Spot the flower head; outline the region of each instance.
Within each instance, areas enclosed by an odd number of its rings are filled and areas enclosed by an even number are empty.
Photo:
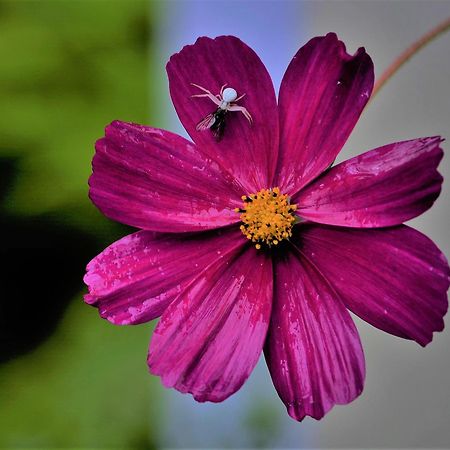
[[[150,372],[160,375],[165,386],[191,393],[197,401],[222,401],[239,389],[250,374],[263,350],[274,385],[291,416],[300,421],[307,415],[320,419],[335,404],[347,404],[362,392],[365,374],[364,357],[358,334],[347,308],[376,327],[425,346],[444,325],[450,271],[444,256],[428,238],[402,223],[426,211],[439,195],[442,179],[436,169],[442,156],[439,136],[389,144],[329,168],[355,125],[370,96],[374,80],[372,60],[361,47],[354,55],[347,54],[343,43],[333,33],[310,40],[294,57],[283,78],[277,103],[270,76],[256,54],[236,37],[201,38],[172,57],[167,66],[171,96],[180,119],[194,142],[163,130],[115,121],[106,128],[105,137],[97,141],[90,186],[90,198],[107,217],[141,229],[111,245],[89,263],[85,281],[90,289],[84,300],[98,308],[101,316],[116,324],[138,324],[162,316],[152,338],[148,358]],[[210,120],[226,120],[218,141],[206,126],[196,126],[210,114]],[[226,84],[237,93],[245,93],[236,106],[215,95]],[[193,99],[193,84],[209,91]]]
[[[257,193],[241,197],[245,204],[240,208],[236,208],[235,211],[241,213],[240,217],[242,224],[240,228],[244,235],[253,242],[256,242],[255,248],[260,249],[265,244],[269,246],[278,244],[279,242],[292,236],[292,229],[297,219],[295,215],[296,205],[292,205],[288,196],[280,193],[279,187],[268,189],[263,189]]]

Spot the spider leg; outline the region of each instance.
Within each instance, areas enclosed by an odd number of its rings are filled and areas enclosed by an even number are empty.
[[[218,106],[220,106],[221,102],[221,98],[219,98],[211,93],[210,91],[206,89],[201,86],[194,83],[189,83],[192,85],[198,88],[204,92],[206,93],[204,94],[194,94],[190,96],[193,97],[206,97],[208,98],[214,103]]]
[[[246,94],[245,93],[243,94],[237,98],[235,99],[233,103],[237,102],[238,101],[243,98]]]
[[[227,108],[228,111],[238,111],[242,113],[249,122],[251,125],[253,121],[252,117],[246,108],[241,106],[236,105],[232,105]]]
[[[223,91],[225,87],[226,87],[228,83],[226,83],[221,87],[220,91],[220,95],[222,98],[223,94]]]
[[[211,92],[205,88],[199,85],[194,83],[190,83],[191,85],[196,87],[206,93],[211,94]]]
[[[203,97],[208,98],[212,101],[218,106],[222,105],[221,104],[221,100],[217,98],[217,97],[210,93],[207,93],[203,94],[197,94],[191,95],[191,97],[196,98],[201,98]]]

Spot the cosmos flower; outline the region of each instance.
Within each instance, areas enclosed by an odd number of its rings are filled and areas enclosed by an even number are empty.
[[[294,57],[283,78],[277,103],[271,79],[259,57],[236,37],[201,38],[172,56],[167,66],[171,96],[180,120],[194,142],[164,130],[116,121],[107,126],[104,138],[97,141],[90,186],[90,199],[109,218],[142,229],[114,243],[89,263],[85,281],[90,289],[84,301],[98,308],[100,316],[117,325],[140,324],[161,316],[152,337],[148,357],[150,372],[161,377],[164,386],[191,393],[197,401],[221,402],[237,391],[249,376],[263,351],[277,394],[293,419],[322,418],[334,405],[352,402],[363,390],[365,371],[363,349],[349,310],[377,328],[425,346],[432,340],[433,332],[443,330],[450,271],[444,256],[428,237],[402,223],[426,211],[439,195],[442,178],[436,170],[442,155],[439,136],[393,143],[367,152],[330,168],[356,123],[371,94],[374,78],[372,61],[362,47],[351,57],[334,33],[310,40]],[[197,125],[219,107],[210,97],[191,97],[200,92],[192,83],[217,95],[225,84],[244,97],[237,101],[235,94],[230,96],[251,118],[232,108],[224,116],[226,125],[218,139],[208,126]]]

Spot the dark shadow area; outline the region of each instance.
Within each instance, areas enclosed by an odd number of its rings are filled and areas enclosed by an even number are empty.
[[[0,363],[33,350],[54,331],[69,302],[82,287],[81,281],[84,273],[86,263],[102,248],[91,236],[59,221],[57,217],[43,216],[21,218],[1,213],[0,220],[0,234],[1,238],[0,253],[1,262],[0,279],[1,290],[0,305]],[[12,185],[18,160],[1,158],[0,163],[0,207],[7,193],[8,186]]]

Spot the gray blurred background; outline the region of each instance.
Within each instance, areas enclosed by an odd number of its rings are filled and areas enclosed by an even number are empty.
[[[258,437],[270,447],[343,448],[450,448],[450,331],[435,334],[433,341],[425,350],[414,343],[384,333],[354,317],[365,349],[367,372],[365,390],[359,399],[347,406],[336,406],[320,423],[308,418],[301,425],[289,419],[274,390],[263,358],[245,386],[233,397],[220,405],[196,405],[191,398],[172,391],[163,393],[170,403],[163,442],[175,447],[253,446],[258,443]],[[277,90],[288,63],[299,47],[312,37],[334,31],[345,43],[350,54],[362,45],[373,58],[377,77],[409,44],[450,15],[450,1],[350,1],[170,1],[159,26],[161,52],[155,69],[162,74],[167,57],[201,35],[236,34],[259,54],[272,76]],[[369,104],[339,157],[338,162],[384,144],[423,136],[440,135],[450,138],[450,32],[429,45],[406,64]],[[433,239],[446,255],[450,256],[450,157],[446,154],[439,168],[445,179],[441,196],[431,210],[409,224]],[[168,115],[170,128],[184,133],[175,114],[169,107]],[[161,84],[162,89],[167,88],[165,78]],[[448,143],[444,143],[444,151],[448,152]],[[184,433],[176,434],[176,429],[183,429]]]

